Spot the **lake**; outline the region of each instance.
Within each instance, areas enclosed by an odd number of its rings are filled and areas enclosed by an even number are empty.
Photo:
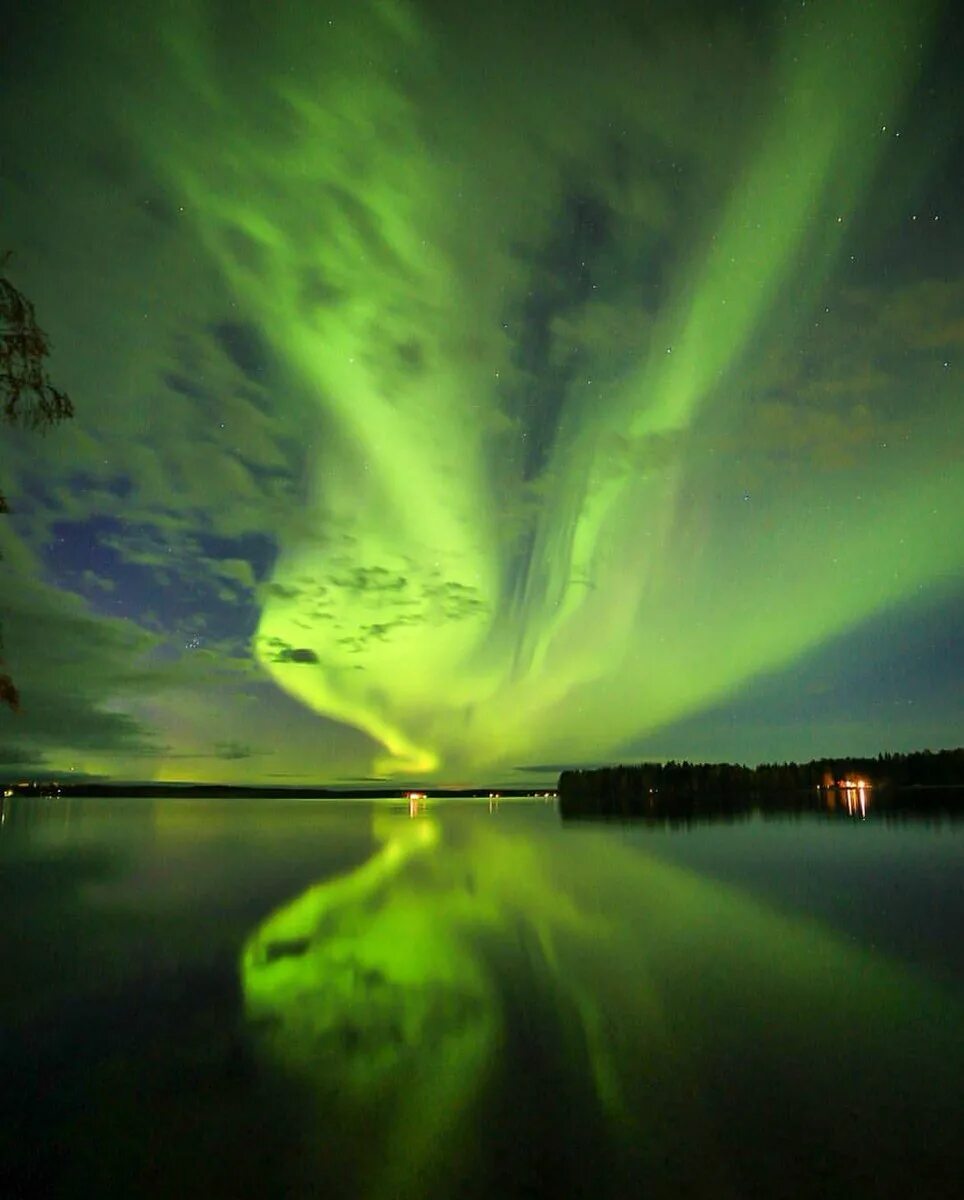
[[[7,1197],[633,1197],[947,1197],[964,1193],[964,822],[837,814],[670,825],[562,822],[553,802],[12,799],[0,812],[0,1080],[0,1195]]]

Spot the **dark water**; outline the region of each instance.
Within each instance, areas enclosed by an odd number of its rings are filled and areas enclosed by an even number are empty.
[[[287,1197],[948,1197],[964,1194],[964,823],[798,818],[676,828],[562,823],[552,805],[448,803],[410,813],[404,803],[7,800],[0,829],[0,1196]]]

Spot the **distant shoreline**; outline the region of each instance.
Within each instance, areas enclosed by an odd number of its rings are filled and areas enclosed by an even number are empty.
[[[964,747],[951,750],[928,751],[861,757],[822,758],[804,762],[764,763],[752,768],[730,763],[655,762],[562,772],[557,789],[562,815],[671,815],[675,812],[746,812],[758,807],[762,811],[867,811],[868,807],[898,809],[949,806],[964,809]]]
[[[0,785],[4,795],[29,797],[54,796],[84,798],[140,798],[151,799],[174,798],[211,799],[402,799],[475,798],[479,799],[556,798],[555,788],[428,788],[394,787],[362,788],[236,785],[177,783],[63,783],[51,781],[24,781]]]
[[[948,749],[813,759],[806,762],[762,763],[752,768],[739,763],[674,761],[642,762],[562,771],[555,786],[508,787],[490,784],[459,788],[421,784],[380,784],[373,786],[231,784],[189,782],[38,779],[0,783],[3,796],[58,796],[83,798],[304,799],[390,799],[413,800],[455,798],[476,799],[526,798],[559,799],[562,813],[648,812],[657,809],[705,807],[723,811],[765,801],[767,807],[835,807],[837,793],[863,793],[864,804],[872,794],[874,805],[893,793],[944,796],[964,791],[964,747]]]

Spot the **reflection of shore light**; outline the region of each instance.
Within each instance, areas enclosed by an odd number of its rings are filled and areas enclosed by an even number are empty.
[[[858,807],[862,818],[866,818],[867,796],[870,786],[866,780],[861,779],[849,780],[838,781],[837,787],[843,791],[846,801],[848,814],[855,815]]]
[[[427,795],[423,792],[417,791],[408,791],[405,795],[409,803],[409,816],[414,819],[418,814],[420,810],[424,810],[424,801]]]

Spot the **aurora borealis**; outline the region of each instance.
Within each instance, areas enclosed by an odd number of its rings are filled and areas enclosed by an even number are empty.
[[[0,473],[13,512],[0,529],[4,654],[24,696],[21,714],[0,713],[0,767],[167,779],[522,781],[553,776],[559,765],[642,755],[746,760],[959,743],[963,708],[959,630],[964,594],[962,119],[951,6],[890,1],[793,4],[446,4],[427,2],[250,4],[48,5],[10,15],[3,65],[2,247],[56,347],[51,372],[76,403],[76,420],[43,439],[3,430]]]

